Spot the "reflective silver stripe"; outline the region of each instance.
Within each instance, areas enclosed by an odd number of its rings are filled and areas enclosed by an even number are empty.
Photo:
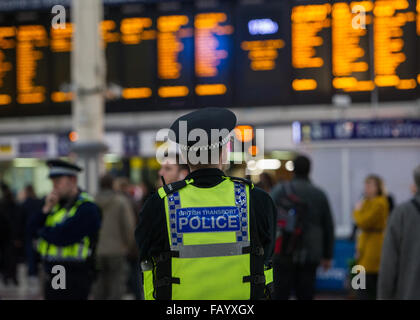
[[[237,240],[238,242],[243,241],[248,241],[248,219],[247,214],[248,216],[247,200],[246,189],[245,185],[242,184],[237,182],[234,182],[235,196],[235,201],[236,205],[239,210],[240,214],[240,226],[241,226],[240,230],[236,232]]]
[[[177,250],[178,245],[183,243],[183,238],[182,234],[178,234],[176,224],[177,226],[176,217],[176,209],[180,209],[181,208],[179,192],[175,192],[175,193],[168,195],[168,205],[170,228],[171,246],[171,250]]]
[[[179,258],[196,258],[209,257],[226,256],[241,255],[243,247],[247,247],[251,244],[248,242],[236,242],[234,243],[221,243],[215,244],[193,245],[183,245],[179,247]]]
[[[81,260],[83,257],[84,241],[82,241],[77,245],[79,245],[77,257],[79,257]]]
[[[152,261],[146,260],[141,262],[141,269],[144,273],[144,271],[148,271],[153,270],[153,265]]]

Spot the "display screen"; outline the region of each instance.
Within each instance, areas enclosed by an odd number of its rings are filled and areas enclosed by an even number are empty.
[[[242,6],[237,9],[236,47],[235,86],[235,100],[240,106],[257,105],[268,105],[285,104],[290,102],[290,85],[291,79],[290,56],[290,44],[288,40],[287,24],[283,23],[287,20],[288,13],[285,6],[280,3],[263,6],[258,5],[252,6]]]
[[[0,110],[15,105],[16,101],[15,95],[16,91],[16,68],[15,70],[16,62],[16,28],[8,21],[6,16],[0,16]]]
[[[106,63],[106,112],[114,112],[189,109],[211,106],[229,107],[290,106],[313,104],[331,104],[335,95],[348,95],[353,102],[387,101],[404,101],[418,99],[420,88],[420,1],[412,0],[275,0],[197,1],[190,2],[170,2],[155,4],[132,3],[105,7],[103,20],[99,26]],[[0,13],[0,116],[27,116],[51,114],[69,114],[74,96],[71,73],[74,27],[70,15],[64,28],[53,28],[51,23],[54,15],[47,11],[30,11],[8,12]]]
[[[332,5],[332,73],[333,77],[332,82],[333,88],[337,94],[347,94],[351,96],[353,101],[361,101],[370,99],[371,93],[375,87],[371,65],[371,48],[373,1],[335,1]]]
[[[232,23],[232,15],[230,9],[226,8],[225,10],[203,11],[195,13],[194,22],[195,64],[195,72],[196,82],[195,87],[196,103],[200,106],[205,106],[209,104],[215,106],[232,105],[232,89],[233,53],[233,45],[234,27]]]
[[[416,0],[381,0],[375,2],[374,15],[374,48],[375,70],[375,83],[379,90],[379,98],[384,101],[389,100],[398,100],[406,98],[414,98],[417,86],[417,76],[416,72],[417,62],[420,58],[420,54],[416,50]]]

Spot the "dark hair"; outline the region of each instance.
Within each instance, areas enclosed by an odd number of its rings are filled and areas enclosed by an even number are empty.
[[[112,191],[113,187],[114,179],[112,175],[107,174],[103,176],[102,176],[100,180],[100,188],[104,190],[108,190],[111,189]]]
[[[188,151],[183,151],[183,157],[188,159],[187,160],[188,166],[190,168],[194,168],[194,170],[198,170],[196,169],[211,167],[219,163],[220,155],[222,155],[223,151],[223,146],[222,146],[218,148],[218,152],[217,153],[216,149],[212,149],[205,151],[198,150],[195,154],[196,154],[197,158],[201,159],[201,152],[207,152],[207,156],[206,161],[208,162],[204,164],[200,162],[196,164],[193,164],[189,161],[188,156]],[[215,164],[214,161],[218,161]],[[193,152],[195,151],[191,151],[189,152]],[[216,159],[216,155],[218,156]]]
[[[36,195],[34,189],[32,185],[26,185],[24,189],[26,194],[27,199],[28,198],[32,198],[32,199],[36,198]]]
[[[299,155],[293,160],[294,168],[294,174],[297,176],[306,177],[309,175],[311,168],[311,162],[309,158],[303,155]]]
[[[381,177],[378,176],[373,174],[369,174],[365,179],[365,182],[369,181],[369,180],[374,182],[376,186],[377,190],[377,196],[387,195],[386,194],[384,183]]]
[[[12,192],[8,185],[3,182],[2,181],[0,187],[3,195],[3,199],[6,203],[10,203],[14,204],[15,202],[15,200]]]

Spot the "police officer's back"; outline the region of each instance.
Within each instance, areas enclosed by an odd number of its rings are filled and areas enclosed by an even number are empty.
[[[166,185],[148,200],[139,216],[139,223],[135,233],[144,277],[145,299],[264,299],[266,281],[269,282],[269,272],[264,276],[265,267],[268,263],[273,252],[275,212],[274,205],[268,194],[261,189],[255,188],[248,180],[226,177],[222,170],[222,160],[226,155],[226,144],[229,139],[229,134],[236,125],[236,117],[230,110],[215,108],[206,108],[188,114],[178,119],[171,128],[175,133],[174,141],[179,144],[183,155],[188,161],[191,172],[184,180]],[[203,129],[208,135],[206,141],[182,141],[181,130],[178,129],[181,121],[187,121],[187,135],[194,129]],[[211,139],[210,129],[225,129],[225,133],[216,139]],[[202,160],[211,160],[210,152],[221,151],[214,164]],[[199,156],[201,160],[195,165],[191,163],[191,152]],[[210,151],[204,157],[202,152]]]
[[[79,189],[77,183],[77,175],[81,168],[70,163],[60,160],[51,160],[47,162],[50,167],[49,176],[53,183],[53,191],[47,195],[42,211],[36,216],[32,222],[35,226],[41,227],[39,232],[38,249],[43,261],[46,278],[44,285],[44,294],[46,299],[87,299],[93,278],[93,255],[101,220],[99,209],[88,194]]]

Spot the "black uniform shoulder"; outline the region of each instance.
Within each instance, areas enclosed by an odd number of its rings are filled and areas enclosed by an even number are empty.
[[[249,186],[251,189],[255,187],[254,186],[253,183],[249,180],[244,178],[229,176],[226,177],[228,178],[232,181],[238,182]]]
[[[271,196],[265,191],[259,187],[254,187],[250,192],[251,196],[252,196],[261,200],[262,201],[270,201],[271,203],[272,199]]]

